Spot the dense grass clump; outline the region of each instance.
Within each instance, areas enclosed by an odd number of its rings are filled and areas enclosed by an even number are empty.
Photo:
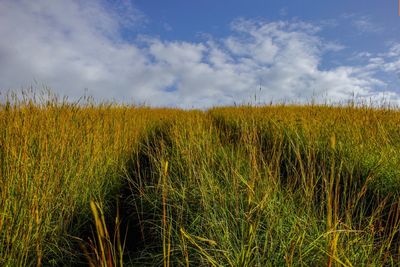
[[[0,266],[67,265],[183,266],[367,266],[396,265],[400,259],[399,247],[400,139],[400,112],[388,108],[309,106],[288,106],[216,108],[204,112],[111,105],[89,105],[60,103],[56,101],[40,104],[29,101],[7,103],[0,107]]]

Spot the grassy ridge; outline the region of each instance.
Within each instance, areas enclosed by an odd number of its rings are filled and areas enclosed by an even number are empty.
[[[86,256],[96,264],[107,266],[121,264],[129,265],[260,266],[329,266],[396,265],[399,259],[399,210],[400,174],[398,149],[400,145],[400,114],[397,110],[346,107],[296,106],[217,108],[205,112],[125,107],[112,105],[88,106],[51,103],[40,105],[27,102],[3,105],[0,110],[0,266],[61,265],[77,265]],[[117,251],[113,230],[119,226],[125,255],[119,259],[101,251]],[[117,210],[121,211],[121,224],[113,222]],[[102,213],[106,218],[99,227]],[[108,229],[110,234],[101,233]]]

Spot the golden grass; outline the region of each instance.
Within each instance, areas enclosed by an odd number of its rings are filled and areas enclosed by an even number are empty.
[[[74,218],[80,214],[88,219],[90,198],[95,197],[103,201],[112,188],[119,184],[127,161],[132,155],[140,135],[153,124],[170,117],[179,111],[174,110],[111,106],[87,107],[54,103],[43,106],[29,102],[12,105],[8,104],[0,107],[0,234],[0,265],[29,265],[35,257],[38,265],[40,265],[45,252],[50,250],[57,255],[63,253],[59,247]]]
[[[77,264],[85,252],[75,250],[74,241],[84,243],[89,265],[120,266],[124,264],[151,264],[169,266],[181,265],[274,266],[324,265],[331,266],[395,265],[400,253],[398,232],[400,225],[399,198],[400,186],[400,112],[391,108],[374,109],[365,107],[291,106],[216,108],[206,112],[122,106],[110,104],[70,104],[52,101],[41,104],[29,100],[9,102],[0,106],[0,266],[17,266]],[[124,233],[119,231],[120,215],[112,215],[109,209],[119,192],[126,186],[130,186],[130,197],[124,207],[139,221]],[[132,232],[139,231],[143,239],[136,252],[126,251],[123,240],[129,239]],[[116,229],[110,234],[106,217],[114,216]],[[79,236],[91,224],[94,236]],[[95,238],[90,246],[86,238]]]

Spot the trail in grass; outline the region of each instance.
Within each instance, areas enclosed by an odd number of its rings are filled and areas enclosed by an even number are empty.
[[[253,266],[342,265],[346,266],[395,265],[399,258],[399,183],[400,113],[394,110],[346,107],[338,108],[312,106],[308,107],[216,108],[206,112],[106,106],[83,107],[51,104],[43,106],[26,103],[0,108],[0,266],[63,265],[73,266],[87,264],[90,258],[97,266],[106,262],[128,266],[158,265],[233,266]],[[105,218],[103,227],[109,231],[109,240],[97,239],[99,227],[95,225],[90,203],[98,203]],[[118,232],[125,243],[123,255],[118,259],[118,243],[114,237]],[[110,253],[98,258],[102,241]]]

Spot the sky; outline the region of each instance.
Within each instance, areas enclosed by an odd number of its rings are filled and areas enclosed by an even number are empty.
[[[238,1],[206,0],[198,1],[170,0],[166,1],[138,0],[64,0],[0,0],[0,95],[28,88],[50,88],[56,93],[74,100],[84,95],[90,95],[99,101],[112,101],[127,103],[186,108],[206,108],[220,105],[318,102],[339,103],[355,98],[361,101],[372,102],[384,101],[400,105],[400,21],[398,0],[356,0],[348,1],[282,0],[268,1],[256,0]]]

